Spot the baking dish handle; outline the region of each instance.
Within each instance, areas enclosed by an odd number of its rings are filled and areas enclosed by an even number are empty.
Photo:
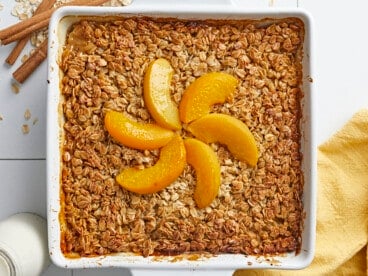
[[[149,276],[153,275],[168,276],[174,276],[172,275],[178,276],[199,275],[197,276],[203,275],[203,276],[207,275],[216,276],[229,276],[233,275],[234,271],[235,270],[224,270],[220,269],[214,270],[180,270],[170,269],[164,270],[134,269],[130,269],[132,276]]]
[[[196,6],[214,6],[212,5],[221,6],[236,6],[240,3],[237,3],[238,0],[200,0],[202,1],[194,0],[188,0],[184,1],[185,5]],[[181,4],[183,3],[183,1],[163,0],[155,0],[154,2],[154,6],[167,6]],[[151,0],[133,0],[132,4],[137,5],[148,5],[152,7],[153,5]]]

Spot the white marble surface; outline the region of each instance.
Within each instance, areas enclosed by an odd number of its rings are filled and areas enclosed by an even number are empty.
[[[315,47],[313,57],[315,61],[315,70],[312,77],[315,84],[318,104],[317,108],[318,114],[317,141],[319,145],[336,131],[358,110],[368,106],[368,92],[365,76],[367,72],[366,65],[368,61],[368,40],[365,36],[367,25],[365,21],[368,4],[366,0],[345,1],[341,0],[314,1],[310,0],[234,0],[233,3],[244,2],[250,7],[264,7],[270,9],[277,7],[300,7],[310,12],[314,20],[314,35]],[[0,176],[0,220],[16,212],[29,211],[45,216],[46,210],[45,130],[46,114],[46,64],[44,64],[21,86],[18,95],[13,92],[11,86],[12,81],[11,74],[20,62],[10,68],[3,63],[12,46],[0,47],[0,117]],[[51,265],[43,275],[81,276],[86,275],[130,275],[130,271],[126,269],[102,269],[68,270]],[[4,6],[0,13],[0,28],[4,28],[18,19],[10,15],[10,11],[15,4],[15,0],[0,0],[0,4]],[[28,124],[30,128],[29,134],[24,135],[21,129],[23,124]],[[24,115],[26,108],[30,110],[32,116],[30,120],[26,121]],[[212,275],[211,271],[205,274]]]

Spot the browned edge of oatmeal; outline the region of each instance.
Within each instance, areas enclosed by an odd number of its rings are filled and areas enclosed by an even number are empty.
[[[60,215],[62,252],[68,257],[93,256],[129,252],[145,256],[154,255],[170,255],[188,252],[237,253],[248,255],[273,255],[300,250],[304,214],[301,199],[303,188],[303,174],[301,170],[300,134],[302,67],[302,46],[304,38],[304,24],[299,18],[253,20],[219,20],[189,21],[174,19],[153,19],[146,17],[120,18],[114,22],[85,18],[74,33],[73,47],[65,46],[59,67],[65,72],[61,84],[62,94],[65,98],[62,107],[66,121],[63,126],[65,138],[62,148],[61,211]],[[185,88],[197,77],[210,71],[224,71],[234,75],[241,81],[232,102],[214,106],[213,111],[232,115],[245,122],[254,134],[261,153],[257,168],[253,169],[233,158],[225,148],[217,144],[211,145],[220,159],[223,179],[218,198],[207,208],[198,211],[193,201],[192,193],[195,182],[194,172],[189,166],[178,180],[165,190],[154,195],[138,196],[122,189],[115,182],[114,177],[121,169],[131,166],[144,167],[152,165],[157,158],[158,151],[137,151],[118,144],[108,136],[101,122],[104,112],[109,109],[124,111],[140,121],[151,122],[150,117],[141,98],[143,74],[149,62],[158,57],[169,59],[175,70],[172,87],[173,98],[178,104]]]

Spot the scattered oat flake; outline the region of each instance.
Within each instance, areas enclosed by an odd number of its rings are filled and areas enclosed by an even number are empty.
[[[24,114],[25,121],[26,119],[28,121],[31,117],[31,113],[29,109],[26,109],[25,113]]]
[[[20,90],[20,88],[18,84],[14,82],[13,84],[12,82],[12,91],[16,94],[18,94]]]
[[[31,17],[34,12],[39,4],[41,0],[34,1],[24,0],[18,0],[11,12],[12,15],[19,18],[21,20]]]
[[[21,58],[21,62],[23,63],[27,60],[29,56],[26,54],[22,56],[24,57]]]
[[[36,117],[33,121],[33,125],[35,125],[38,121],[39,119]]]
[[[31,37],[31,41],[32,45],[36,46],[37,47],[47,38],[48,34],[48,30],[49,29],[45,28],[41,30],[32,34]]]
[[[103,5],[106,6],[123,6],[130,5],[132,1],[133,0],[111,0],[107,2]]]
[[[28,134],[30,132],[30,128],[29,128],[28,124],[23,124],[22,126],[22,130],[23,134]]]
[[[30,54],[30,55],[35,54],[33,53],[37,50],[35,48],[31,49]],[[36,43],[35,45],[37,48],[37,42],[34,43]]]
[[[0,121],[4,120],[3,119],[3,118],[0,114]]]

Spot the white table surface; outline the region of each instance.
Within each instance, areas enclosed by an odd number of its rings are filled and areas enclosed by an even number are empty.
[[[327,139],[335,132],[356,112],[360,109],[368,106],[367,70],[368,58],[368,40],[366,36],[368,1],[364,0],[346,1],[340,0],[310,1],[304,0],[245,0],[246,4],[250,7],[265,7],[269,9],[276,7],[299,7],[308,11],[314,19],[314,31],[315,51],[313,56],[315,63],[313,78],[318,105],[317,144],[321,143]],[[0,113],[1,118],[0,123],[0,220],[15,213],[25,211],[34,212],[46,217],[46,172],[45,168],[46,94],[46,66],[45,62],[21,87],[18,94],[13,93],[11,86],[12,82],[11,74],[20,63],[20,60],[12,67],[5,66],[4,61],[12,46],[2,46],[0,50]],[[130,271],[126,269],[101,269],[67,270],[51,265],[43,274],[55,276],[62,275],[68,276],[99,275],[130,275]],[[18,20],[9,14],[15,4],[15,0],[0,0],[0,4],[4,6],[0,13],[0,30]],[[30,132],[26,135],[22,133],[22,124],[29,124]],[[31,119],[27,121],[23,116],[27,108],[31,113]],[[243,0],[233,0],[237,2],[243,2]],[[34,119],[38,121],[33,124]]]

